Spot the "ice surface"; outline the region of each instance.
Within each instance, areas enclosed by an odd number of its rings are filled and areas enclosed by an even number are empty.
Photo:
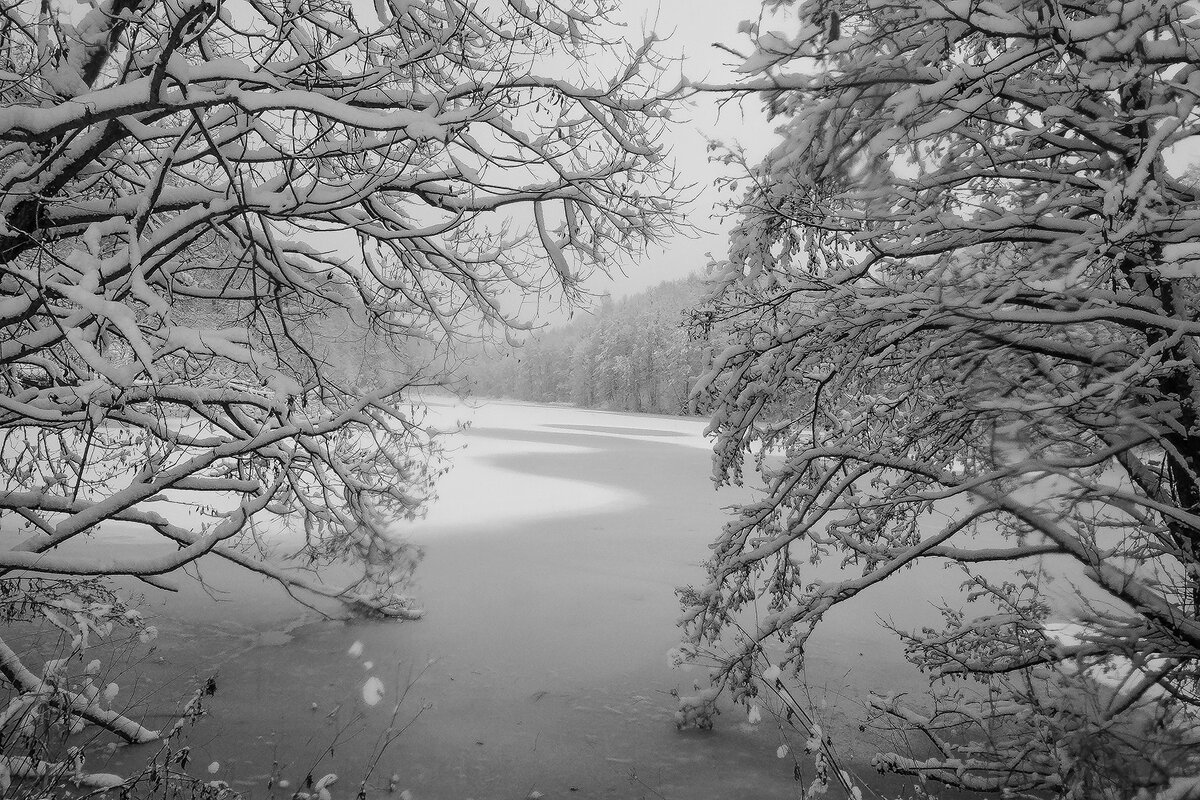
[[[672,670],[665,655],[677,643],[675,586],[703,581],[708,546],[725,519],[722,507],[751,496],[749,490],[713,491],[703,421],[499,402],[473,409],[436,400],[433,422],[444,430],[469,417],[472,427],[456,435],[455,468],[440,486],[441,504],[405,532],[427,550],[411,590],[428,613],[421,623],[323,622],[297,626],[301,611],[276,588],[213,564],[200,564],[209,592],[185,585],[180,595],[151,594],[153,622],[165,631],[146,665],[146,685],[219,671],[221,687],[193,741],[196,759],[218,761],[234,786],[257,790],[277,757],[283,776],[301,782],[315,759],[356,785],[401,693],[392,690],[414,682],[399,711],[399,725],[421,712],[373,772],[397,776],[421,800],[527,796],[532,789],[551,797],[794,798],[792,762],[779,760],[780,734],[775,724],[744,725],[746,708],[728,706],[712,732],[676,732],[674,690],[687,695],[706,685],[704,669]],[[853,706],[853,690],[913,691],[921,684],[877,614],[907,626],[935,621],[934,601],[957,590],[958,571],[915,570],[864,596],[852,612],[838,613],[809,644],[808,672],[813,698],[830,700],[826,731],[858,730],[844,714]],[[367,726],[330,756],[324,750],[344,726]],[[280,630],[291,636],[279,646],[263,647],[263,631]],[[374,667],[366,677],[359,659],[368,655]],[[154,691],[151,703],[165,703],[168,691]]]

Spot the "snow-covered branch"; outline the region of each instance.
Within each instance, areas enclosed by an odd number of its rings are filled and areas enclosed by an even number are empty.
[[[718,638],[746,606],[761,602],[770,609],[757,631],[735,644],[719,680],[739,675],[737,664],[777,635],[798,667],[806,640],[825,615],[910,564],[949,559],[1004,581],[968,574],[961,608],[944,609],[945,627],[902,634],[909,658],[934,678],[975,677],[983,687],[977,696],[963,690],[944,717],[975,749],[937,745],[929,757],[887,756],[884,768],[983,790],[1051,790],[1103,797],[1168,790],[1200,767],[1180,754],[1196,719],[1195,681],[1200,663],[1200,341],[1196,311],[1200,294],[1200,200],[1179,146],[1200,133],[1197,19],[1184,0],[1072,4],[904,2],[885,5],[816,1],[799,3],[795,20],[771,15],[747,26],[759,44],[743,66],[745,81],[697,90],[762,96],[781,133],[777,148],[750,170],[727,260],[716,266],[719,285],[701,317],[729,346],[715,356],[696,393],[698,403],[715,403],[716,475],[737,482],[752,453],[766,493],[741,509],[715,543],[707,584],[683,595],[692,644]],[[1082,583],[1078,608],[1052,602],[1039,587],[1043,559]],[[1142,686],[1136,702],[1096,702],[1108,691],[1091,671],[1104,668]],[[931,718],[888,703],[878,709],[902,727],[929,732]],[[833,561],[855,575],[814,580],[812,561]],[[1160,702],[1171,723],[1149,735],[1149,706]],[[1055,638],[1055,623],[1084,630],[1074,645]],[[1001,701],[1024,710],[1019,720],[997,710]]]
[[[417,393],[444,382],[448,341],[530,326],[528,299],[576,302],[584,277],[626,257],[679,224],[675,181],[659,139],[666,112],[655,43],[621,41],[608,2],[544,3],[378,3],[373,15],[336,0],[153,3],[142,0],[105,0],[77,12],[23,0],[4,7],[5,65],[0,78],[0,483],[0,579],[128,575],[166,586],[164,576],[204,556],[222,558],[270,577],[302,597],[316,594],[364,611],[414,619],[420,613],[401,589],[418,559],[397,524],[420,514],[440,471],[440,452]],[[337,561],[358,566],[350,587],[326,587],[311,573]],[[116,529],[143,535],[146,549],[131,557],[105,550]],[[16,657],[6,675],[23,692],[31,686]],[[263,525],[282,533],[268,546],[258,537]]]

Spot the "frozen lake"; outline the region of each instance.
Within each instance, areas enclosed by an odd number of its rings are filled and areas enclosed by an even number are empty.
[[[207,591],[194,584],[178,595],[149,594],[143,607],[162,631],[156,651],[136,668],[142,676],[127,697],[165,720],[189,680],[219,674],[210,716],[192,735],[193,764],[214,764],[214,776],[263,797],[272,764],[297,789],[306,775],[340,774],[334,797],[353,797],[403,687],[411,683],[397,717],[413,723],[391,745],[370,777],[371,795],[386,789],[391,776],[417,800],[547,797],[711,799],[732,797],[795,798],[792,762],[775,757],[784,736],[770,715],[751,726],[743,708],[726,705],[714,732],[675,730],[673,689],[689,694],[706,673],[670,669],[666,652],[677,643],[675,586],[703,581],[707,545],[724,521],[722,506],[749,496],[749,489],[714,491],[704,421],[497,402],[473,409],[447,402],[433,408],[439,426],[469,419],[473,425],[455,438],[454,468],[440,483],[440,500],[425,520],[410,525],[409,536],[426,550],[413,590],[427,614],[422,622],[333,622],[318,619],[257,578],[201,563]],[[810,646],[809,690],[843,749],[875,743],[874,733],[858,731],[855,699],[871,687],[888,691],[918,689],[920,682],[878,616],[906,625],[932,620],[940,586],[957,586],[959,573],[932,582],[927,571],[898,576],[849,613],[840,612]],[[374,707],[363,704],[362,686],[373,677],[383,682],[385,699]],[[133,764],[139,751],[125,749],[114,768]]]

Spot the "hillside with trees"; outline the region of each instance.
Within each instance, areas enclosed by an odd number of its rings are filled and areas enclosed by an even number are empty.
[[[465,372],[475,395],[543,402],[567,403],[586,408],[670,414],[688,414],[689,391],[708,358],[707,339],[688,330],[689,313],[705,292],[704,284],[697,276],[663,283],[643,292],[615,301],[605,298],[590,315],[578,316],[568,323],[544,329],[519,346],[478,348],[468,356]]]

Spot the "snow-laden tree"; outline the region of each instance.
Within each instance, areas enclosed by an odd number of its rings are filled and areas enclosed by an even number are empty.
[[[766,3],[763,16],[742,26],[755,43],[730,91],[761,94],[778,128],[778,146],[750,170],[721,284],[700,320],[732,337],[697,390],[715,397],[718,478],[739,482],[749,453],[766,487],[762,499],[743,506],[715,543],[707,584],[682,592],[692,643],[712,642],[757,604],[761,614],[717,673],[717,684],[751,692],[754,654],[778,637],[787,663],[798,667],[811,634],[828,612],[920,562],[960,563],[976,574],[941,627],[903,633],[907,655],[935,681],[937,702],[924,712],[885,696],[874,703],[880,715],[914,731],[928,752],[882,754],[878,767],[982,790],[1043,790],[1077,796],[1199,796],[1200,563],[1200,188],[1184,177],[1200,131],[1200,30],[1194,5],[1182,0],[804,2]],[[1052,601],[1041,588],[1039,565],[1079,582],[1079,607]]]
[[[84,630],[113,610],[111,603],[64,596],[64,587],[98,576],[133,576],[153,585],[206,553],[274,578],[301,597],[316,592],[377,613],[406,617],[418,613],[398,590],[415,559],[392,523],[417,514],[439,467],[410,390],[440,377],[421,365],[448,334],[527,325],[525,301],[545,293],[571,301],[588,271],[654,237],[674,223],[672,178],[657,140],[663,118],[653,44],[613,39],[612,2],[248,0],[105,0],[89,5],[17,0],[0,12],[0,581],[34,575],[41,583],[24,610],[54,612],[36,597],[54,597],[59,617]],[[263,557],[259,533],[291,529],[292,564],[311,570],[336,560],[358,563],[363,577],[350,587],[333,587]],[[24,694],[43,692],[47,685],[0,643],[0,673]],[[136,527],[158,541],[130,556],[105,555],[106,533]],[[99,706],[82,697],[63,701],[95,723]],[[123,722],[108,726],[131,740],[155,734]]]

